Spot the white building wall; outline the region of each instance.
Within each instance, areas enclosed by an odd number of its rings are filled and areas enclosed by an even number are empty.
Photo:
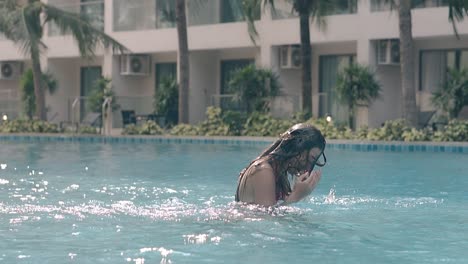
[[[211,94],[219,92],[220,80],[220,61],[226,59],[235,59],[248,58],[256,60],[257,65],[272,68],[278,72],[285,92],[292,95],[300,95],[300,70],[282,70],[277,66],[278,45],[299,44],[299,22],[297,18],[272,20],[268,13],[262,15],[262,19],[256,23],[259,34],[256,47],[252,42],[247,31],[247,26],[244,22],[190,26],[188,31],[189,47],[192,52],[191,59],[191,89],[190,122],[197,122],[204,117],[204,107],[210,104]],[[358,62],[369,65],[375,69],[384,89],[382,95],[368,110],[359,111],[358,123],[368,123],[372,126],[380,125],[383,120],[400,117],[400,107],[395,107],[400,103],[399,67],[383,67],[375,65],[375,51],[371,41],[386,38],[399,38],[397,12],[370,12],[369,0],[359,1],[358,14],[328,16],[326,29],[319,29],[315,24],[311,24],[311,34],[313,61],[312,71],[313,89],[313,111],[318,112],[318,93],[319,56],[327,54],[356,54]],[[468,20],[458,24],[458,30],[462,40],[455,39],[452,27],[447,18],[448,8],[422,8],[413,10],[413,30],[416,57],[415,73],[419,75],[419,51],[427,49],[468,48]],[[65,107],[61,96],[76,96],[79,91],[79,68],[82,62],[77,62],[78,50],[72,38],[68,36],[49,36],[45,35],[43,39],[49,48],[45,55],[49,60],[48,67],[59,80],[59,88],[56,95],[46,97],[51,106],[51,112],[61,112]],[[131,52],[153,54],[152,68],[156,61],[177,61],[177,33],[175,28],[113,32],[113,0],[105,0],[105,31],[128,47]],[[149,76],[140,78],[119,76],[119,60],[116,55],[109,60],[110,54],[99,48],[95,54],[108,58],[98,64],[104,65],[103,74],[111,73],[115,92],[120,96],[139,96],[148,98],[153,96],[155,79],[153,67]],[[9,60],[24,60],[25,56],[8,40],[0,40],[0,61]],[[219,8],[213,8],[219,1],[211,0],[210,8],[200,8],[198,16],[189,18],[189,22],[201,24],[216,19]],[[422,110],[431,108],[428,102],[430,95],[418,93],[418,101]],[[0,81],[0,89],[11,89],[17,85]],[[415,75],[415,88],[419,88],[419,78]],[[70,1],[53,0],[69,5]],[[60,120],[67,114],[60,113]],[[144,109],[140,111],[149,111],[153,109]]]

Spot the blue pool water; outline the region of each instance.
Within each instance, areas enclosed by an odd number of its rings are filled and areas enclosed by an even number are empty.
[[[29,143],[1,142],[0,155],[0,263],[268,263],[468,263],[468,202],[468,159],[466,154],[439,153],[401,153],[359,152],[332,150],[327,152],[328,164],[323,170],[322,180],[310,198],[293,206],[268,212],[252,207],[242,207],[233,203],[238,173],[249,160],[257,155],[265,146],[248,146],[185,144],[106,144],[80,143]],[[335,190],[335,196],[328,195]]]

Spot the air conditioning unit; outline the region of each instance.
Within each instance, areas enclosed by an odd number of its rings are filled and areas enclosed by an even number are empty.
[[[151,58],[150,55],[137,54],[133,54],[131,55],[123,55],[121,56],[120,67],[120,71],[121,75],[148,76],[150,73]]]
[[[288,45],[286,46],[281,46],[280,49],[280,67],[283,69],[296,69],[301,68],[302,64],[301,57],[301,50],[300,45]]]
[[[0,79],[3,80],[15,80],[19,79],[22,73],[23,69],[23,63],[19,61],[2,61],[4,62],[0,62]]]
[[[380,65],[399,65],[400,61],[400,49],[399,40],[397,39],[386,39],[382,40],[378,40],[377,45],[377,63]]]

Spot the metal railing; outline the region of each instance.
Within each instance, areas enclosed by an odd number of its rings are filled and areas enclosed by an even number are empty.
[[[437,7],[441,7],[449,5],[447,0],[412,0],[412,8],[422,8]],[[371,12],[388,11],[391,9],[390,5],[387,1],[383,0],[371,0],[370,3]]]
[[[123,126],[122,111],[133,111],[136,116],[147,116],[154,113],[154,107],[153,96],[114,96],[111,104],[113,107],[111,115],[112,128],[119,128]],[[85,124],[89,125],[89,117],[94,115],[97,113],[101,114],[101,118],[103,117],[102,113],[102,109],[92,109],[88,97],[71,97],[67,98],[68,104],[68,109],[67,120],[62,121],[77,126],[81,124]],[[103,122],[99,122],[99,124],[106,124]]]
[[[301,96],[297,95],[287,95],[281,95],[271,98],[267,98],[265,99],[270,109],[270,113],[275,116],[284,117],[288,117],[297,112],[301,110],[300,104],[301,100]],[[217,94],[211,96],[211,106],[219,107],[224,110],[240,111],[243,112],[247,111],[245,104],[234,95],[232,94]]]
[[[53,5],[58,8],[66,11],[86,16],[94,27],[104,32],[104,1],[97,1],[89,2],[74,4],[68,4],[64,5],[59,2],[55,1],[49,1],[49,4]],[[53,36],[66,35],[61,33],[59,27],[53,23],[49,23],[48,34],[49,36]]]
[[[175,0],[113,0],[113,31],[124,31],[147,30],[165,28],[172,28],[176,26],[175,11]],[[187,22],[189,26],[204,25],[234,22],[245,21],[245,16],[242,7],[242,1],[236,0],[191,0],[187,2]],[[260,9],[258,12],[258,18],[260,18]]]
[[[175,27],[176,20],[175,19],[175,1],[171,0],[113,0],[113,31],[124,31],[145,30],[161,28],[170,28]]]
[[[292,3],[285,1],[279,1],[277,5],[275,2],[275,9],[271,9],[271,15],[273,20],[292,18],[298,17],[298,15],[295,11],[294,13]],[[328,15],[349,14],[353,14],[357,13],[357,8],[358,0],[337,0],[335,6]]]

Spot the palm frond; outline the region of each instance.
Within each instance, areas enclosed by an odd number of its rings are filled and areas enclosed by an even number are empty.
[[[258,37],[258,32],[255,26],[255,10],[257,10],[262,7],[262,3],[263,1],[268,2],[274,2],[271,0],[245,0],[247,1],[242,1],[242,8],[246,19],[249,36],[252,42],[256,45],[256,41]]]
[[[86,57],[94,56],[97,45],[101,45],[105,48],[112,48],[113,52],[125,53],[129,51],[126,47],[113,38],[93,26],[88,17],[84,14],[77,14],[63,10],[54,6],[41,3],[44,16],[44,23],[52,22],[56,24],[59,29],[62,33],[71,33],[71,34],[77,43],[80,54]]]
[[[449,8],[449,13],[448,18],[449,20],[452,24],[453,29],[457,38],[459,38],[458,29],[457,31],[456,23],[462,21],[466,15],[467,17],[468,15],[468,1],[464,0],[448,0]]]

